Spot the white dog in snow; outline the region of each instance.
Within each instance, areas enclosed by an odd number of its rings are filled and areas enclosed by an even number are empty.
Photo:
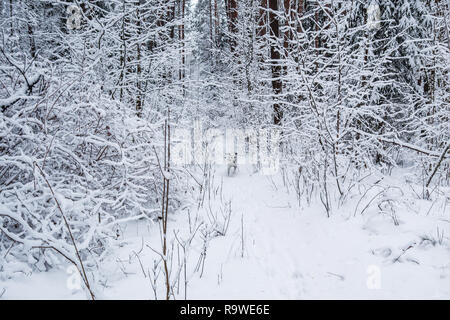
[[[231,176],[235,174],[238,168],[237,167],[237,153],[234,153],[234,155],[228,154],[227,155],[227,172],[228,176]]]

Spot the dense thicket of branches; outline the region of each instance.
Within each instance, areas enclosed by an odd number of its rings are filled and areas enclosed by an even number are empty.
[[[199,0],[195,5],[187,0],[90,0],[56,1],[0,0],[0,269],[5,275],[30,267],[44,271],[63,259],[69,259],[81,269],[94,267],[108,251],[109,243],[121,235],[116,223],[130,219],[154,219],[161,212],[162,170],[157,156],[165,146],[163,129],[165,120],[179,125],[199,117],[210,127],[279,128],[282,134],[283,159],[292,176],[303,190],[316,189],[327,213],[331,215],[330,190],[343,197],[354,179],[368,171],[389,169],[396,165],[413,166],[424,187],[422,197],[432,197],[432,187],[449,183],[450,93],[450,10],[448,1],[434,0]],[[170,208],[176,208],[187,194],[180,187],[188,185],[175,178],[170,184]],[[373,23],[367,8],[379,6],[380,21]]]
[[[118,222],[133,219],[155,219],[161,211],[162,177],[156,154],[161,153],[164,143],[163,128],[166,117],[179,117],[182,109],[182,87],[179,74],[183,55],[180,51],[183,33],[179,31],[183,17],[177,0],[131,1],[127,0],[103,1],[16,1],[2,0],[0,16],[0,254],[0,269],[2,275],[10,276],[11,272],[27,270],[27,265],[44,271],[66,258],[80,269],[94,267],[108,251],[109,243],[120,236]],[[176,208],[180,202],[177,181],[171,184],[170,208]],[[74,239],[81,257],[74,248]]]
[[[245,0],[236,2],[228,1],[218,14],[229,22],[217,32],[227,45],[205,41],[201,46],[199,58],[203,65],[209,65],[209,69],[203,71],[202,78],[210,76],[209,86],[215,85],[216,91],[205,90],[208,99],[214,99],[222,111],[225,105],[229,116],[244,126],[274,124],[283,130],[285,156],[303,169],[302,176],[323,186],[330,179],[342,196],[344,192],[343,184],[354,168],[359,171],[369,168],[385,169],[397,164],[415,165],[425,187],[429,187],[431,181],[437,184],[448,183],[448,159],[450,91],[449,74],[450,49],[449,28],[449,2],[434,0],[413,1],[403,0],[374,1],[314,0]],[[198,19],[202,19],[201,10],[208,10],[208,0],[200,0],[198,6]],[[202,30],[208,30],[208,20],[204,19],[201,24]],[[372,17],[378,11],[380,16],[378,21]],[[228,61],[225,69],[218,61]]]

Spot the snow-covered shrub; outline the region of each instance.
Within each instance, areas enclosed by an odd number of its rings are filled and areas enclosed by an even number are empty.
[[[141,7],[145,22],[139,25],[139,11],[124,15],[120,2],[100,2],[96,6],[86,1],[82,7],[83,23],[80,29],[69,30],[65,23],[67,16],[66,5],[53,3],[13,4],[14,15],[2,11],[0,30],[2,41],[0,56],[0,208],[0,270],[2,275],[8,277],[15,271],[48,270],[64,261],[75,264],[80,268],[95,268],[108,252],[112,242],[120,237],[117,227],[119,223],[135,219],[156,219],[160,210],[162,180],[157,157],[164,147],[163,123],[168,116],[168,108],[177,116],[176,97],[181,88],[177,85],[161,89],[161,80],[179,76],[175,65],[167,67],[168,61],[178,59],[179,51],[168,47],[150,50],[146,38],[149,34],[134,29],[141,28],[153,33],[155,46],[168,39],[169,27],[156,26],[150,22],[162,7]],[[180,204],[178,179],[174,179],[171,188],[170,210],[175,208]],[[145,87],[141,91],[132,89],[136,85]]]

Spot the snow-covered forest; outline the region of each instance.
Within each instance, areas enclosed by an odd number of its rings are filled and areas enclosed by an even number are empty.
[[[450,299],[450,2],[446,0],[25,0],[0,0],[0,299],[348,299],[401,299],[405,298]]]

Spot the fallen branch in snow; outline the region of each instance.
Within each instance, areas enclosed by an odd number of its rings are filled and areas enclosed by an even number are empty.
[[[400,258],[409,250],[413,248],[416,244],[415,242],[413,243],[406,248],[401,250],[403,251],[402,252],[397,258],[393,259],[393,263],[400,262]]]
[[[329,272],[326,273],[329,274],[329,275],[337,277],[339,280],[344,281],[345,279],[345,277],[341,275],[335,273]]]

